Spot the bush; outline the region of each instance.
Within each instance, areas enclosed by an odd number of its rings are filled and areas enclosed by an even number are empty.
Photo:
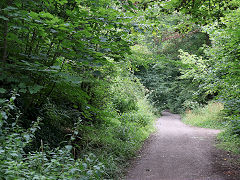
[[[103,163],[105,168],[105,173],[104,177],[109,178],[107,179],[119,178],[121,177],[121,173],[127,165],[126,161],[130,158],[135,155],[136,150],[140,148],[143,142],[149,135],[153,130],[153,121],[156,117],[152,111],[152,108],[146,99],[142,100],[138,99],[137,104],[138,110],[136,110],[120,114],[116,110],[109,108],[109,111],[111,111],[112,116],[105,117],[105,123],[100,124],[97,126],[91,126],[91,127],[83,125],[80,131],[83,135],[82,138],[83,145],[86,149],[83,150],[86,152],[91,151],[99,157]]]
[[[16,110],[15,116],[11,118],[13,122],[9,123],[9,109],[13,110],[18,108],[14,105],[14,101],[16,98],[17,93],[13,93],[11,98],[3,104],[1,111],[0,122],[0,140],[1,144],[0,151],[0,179],[70,179],[97,179],[103,175],[104,170],[104,166],[93,153],[89,153],[76,160],[75,161],[74,157],[72,153],[73,149],[72,145],[66,145],[61,148],[50,149],[50,148],[42,143],[39,151],[32,151],[26,154],[26,147],[31,144],[32,141],[35,137],[35,132],[40,129],[39,124],[41,121],[40,117],[29,129],[25,130],[18,125],[18,120],[21,113]],[[13,120],[15,118],[15,122]]]
[[[66,105],[72,103],[65,99],[62,104],[58,104],[58,99],[62,99],[62,95],[50,97],[40,110],[36,121],[27,128],[23,128],[21,122],[22,114],[20,110],[15,104],[15,99],[18,100],[16,92],[13,94],[9,101],[5,101],[1,109],[0,128],[0,140],[2,145],[0,149],[0,168],[1,178],[14,179],[14,178],[23,179],[101,179],[105,178],[110,179],[120,177],[124,167],[127,165],[126,161],[135,154],[136,150],[141,147],[142,142],[146,139],[153,130],[152,125],[155,116],[153,112],[154,110],[144,95],[144,87],[137,81],[134,82],[130,77],[125,76],[124,78],[118,79],[117,83],[108,83],[107,86],[113,91],[105,92],[106,83],[96,88],[90,89],[92,96],[99,94],[92,106],[89,102],[89,108],[83,112],[81,107],[69,106]],[[115,104],[121,104],[125,99],[126,96],[128,101],[133,101],[134,109],[130,104],[126,104],[125,109],[121,109]],[[124,90],[126,86],[130,86],[128,90]],[[118,99],[118,103],[111,101]]]

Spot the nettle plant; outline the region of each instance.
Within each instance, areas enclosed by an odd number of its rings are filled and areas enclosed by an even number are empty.
[[[61,148],[51,149],[41,141],[41,145],[39,151],[27,151],[27,148],[35,137],[35,132],[40,129],[39,125],[41,122],[41,118],[37,118],[37,121],[33,123],[29,129],[25,130],[19,126],[21,113],[17,108],[14,103],[15,100],[18,95],[17,93],[13,92],[10,99],[1,101],[0,130],[0,140],[1,144],[0,151],[0,179],[5,179],[68,179],[79,178],[84,179],[99,178],[104,171],[104,166],[94,154],[90,153],[82,156],[82,158],[75,160],[73,154],[72,155],[73,149],[71,142]],[[70,139],[74,141],[74,135]],[[76,129],[74,134],[76,135]]]

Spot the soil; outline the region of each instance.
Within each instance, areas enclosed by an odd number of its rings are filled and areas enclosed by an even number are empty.
[[[220,150],[215,147],[216,141],[216,135],[221,131],[217,130],[193,127],[188,126],[181,122],[180,116],[176,114],[172,114],[168,112],[164,112],[162,117],[156,121],[156,132],[146,141],[137,158],[133,160],[126,176],[125,180],[240,180],[240,165],[236,162],[240,157],[236,155],[233,155],[226,151]]]

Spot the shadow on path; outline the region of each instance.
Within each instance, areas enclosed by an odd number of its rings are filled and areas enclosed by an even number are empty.
[[[224,167],[219,167],[219,162],[216,166],[219,151],[215,147],[215,138],[219,130],[207,129],[188,126],[182,123],[179,115],[168,113],[170,112],[164,112],[162,117],[156,121],[156,132],[148,139],[144,145],[139,157],[133,161],[126,178],[128,180],[237,180],[238,177],[232,177],[226,173],[228,169],[224,173]]]

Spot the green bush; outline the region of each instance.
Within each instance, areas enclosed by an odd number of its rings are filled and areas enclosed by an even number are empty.
[[[106,83],[99,84],[97,88],[89,88],[90,94],[88,103],[89,107],[83,111],[81,107],[75,106],[77,102],[72,102],[64,98],[64,95],[55,96],[55,92],[53,92],[53,97],[48,99],[41,109],[38,117],[34,124],[26,128],[21,127],[21,111],[15,104],[18,99],[16,93],[9,100],[2,103],[1,112],[0,140],[2,145],[0,149],[1,153],[0,157],[1,161],[0,166],[1,178],[14,179],[14,178],[23,179],[97,179],[107,178],[110,179],[120,177],[123,170],[127,165],[126,161],[134,155],[136,151],[153,130],[152,125],[155,117],[153,108],[146,98],[144,87],[137,81],[134,82],[126,73],[122,79],[115,79],[115,83]],[[134,109],[127,103],[123,113],[112,99],[117,99],[120,105],[125,99],[126,96],[129,101],[134,101]],[[96,95],[98,95],[94,103],[90,99]],[[105,91],[106,85],[112,91]],[[62,104],[57,103],[62,97],[63,99]],[[124,90],[127,86],[130,89]]]
[[[145,100],[139,99],[137,102],[138,110],[136,110],[120,114],[118,110],[110,108],[109,109],[111,116],[104,117],[105,122],[96,126],[91,126],[91,127],[84,125],[82,126],[80,131],[83,135],[82,138],[82,142],[86,144],[82,145],[87,148],[83,151],[90,151],[97,155],[97,156],[101,158],[105,168],[105,177],[112,179],[113,178],[121,178],[121,173],[127,165],[126,161],[130,158],[135,155],[136,150],[140,148],[143,142],[149,135],[153,130],[153,123],[155,118],[156,118],[152,110],[152,107],[145,98]]]
[[[79,159],[75,160],[73,154],[73,145],[66,145],[61,148],[50,149],[47,145],[44,145],[42,141],[39,151],[34,151],[26,152],[26,147],[31,144],[31,143],[35,137],[35,133],[40,129],[39,123],[40,124],[42,120],[40,117],[29,129],[25,130],[18,125],[19,116],[21,113],[17,110],[14,117],[12,113],[12,119],[10,124],[9,121],[9,111],[18,108],[13,104],[17,94],[13,93],[12,97],[2,105],[1,111],[0,122],[0,140],[1,144],[0,151],[0,178],[3,179],[99,179],[103,175],[105,170],[103,165],[94,154],[90,153],[83,155]]]

